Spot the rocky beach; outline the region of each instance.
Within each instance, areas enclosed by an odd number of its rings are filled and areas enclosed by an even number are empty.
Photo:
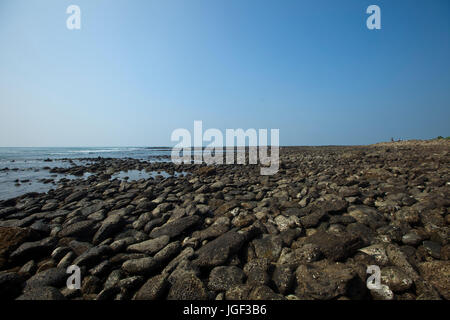
[[[271,300],[275,299],[304,300],[437,300],[450,298],[450,142],[446,140],[383,143],[369,146],[280,147],[280,167],[277,175],[261,176],[259,165],[219,165],[173,164],[168,156],[166,161],[150,162],[137,159],[97,158],[89,159],[89,163],[50,168],[53,173],[88,177],[77,179],[62,179],[48,193],[30,193],[0,202],[0,297],[4,299],[33,300],[49,299],[114,300]],[[70,289],[65,285],[68,278],[67,267],[77,265],[81,271],[81,289]],[[114,179],[114,174],[128,170],[155,172],[151,177],[135,180]],[[379,266],[381,273],[381,286],[375,290],[367,288],[368,266]]]

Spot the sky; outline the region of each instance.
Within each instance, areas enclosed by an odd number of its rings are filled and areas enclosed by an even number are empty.
[[[202,120],[204,129],[279,129],[280,145],[347,145],[368,144],[395,139],[426,139],[450,135],[450,0],[282,0],[69,0],[0,0],[0,146],[42,147],[85,146],[171,146],[171,133],[179,127],[193,131],[194,120]],[[66,27],[67,7],[73,4],[81,8],[81,30],[70,30]],[[369,30],[366,25],[368,5],[377,4],[381,10],[381,30]]]

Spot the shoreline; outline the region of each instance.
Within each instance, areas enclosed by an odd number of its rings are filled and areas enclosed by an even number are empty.
[[[445,141],[439,143],[399,142],[366,146],[280,147],[280,171],[272,176],[259,176],[259,165],[176,165],[170,162],[144,162],[134,159],[94,158],[89,165],[54,169],[54,173],[81,175],[87,172],[94,173],[85,179],[64,180],[58,188],[42,194],[27,194],[0,202],[0,295],[8,299],[99,299],[203,299],[356,299],[449,299],[450,285],[449,207],[450,191],[450,144]],[[157,177],[132,181],[111,179],[114,173],[127,170],[157,171],[170,173],[185,172],[190,175],[174,177]],[[81,290],[66,289],[66,268],[73,264],[81,268]],[[380,266],[382,290],[369,290],[366,286],[368,265]]]

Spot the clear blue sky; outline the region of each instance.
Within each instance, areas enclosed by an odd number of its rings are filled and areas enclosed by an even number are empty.
[[[193,129],[193,120],[203,120],[203,128],[279,128],[281,145],[366,144],[388,140],[392,137],[407,139],[417,138],[424,139],[450,135],[450,0],[361,0],[303,0],[127,0],[0,0],[0,146],[144,146],[171,145],[170,136],[175,128]],[[66,8],[71,4],[79,5],[82,12],[82,30],[72,32],[66,28]],[[366,28],[366,8],[372,4],[380,5],[382,14],[382,29],[371,31]]]

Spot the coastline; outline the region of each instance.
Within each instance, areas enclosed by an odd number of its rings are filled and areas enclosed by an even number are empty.
[[[170,162],[146,162],[137,159],[91,158],[89,164],[53,169],[53,173],[81,176],[90,173],[85,179],[62,180],[56,188],[46,193],[31,193],[0,202],[0,296],[10,299],[34,299],[38,298],[102,300],[117,299],[238,299],[357,299],[449,299],[450,250],[449,179],[450,143],[443,141],[439,143],[399,142],[366,146],[280,147],[280,171],[272,176],[260,176],[258,165],[176,165]],[[81,268],[82,281],[80,291],[66,288],[66,268],[73,264]],[[368,265],[380,266],[383,289],[370,291],[366,285]],[[115,173],[134,170],[158,173],[150,178],[131,181],[111,178]],[[177,172],[189,173],[174,177]],[[164,172],[171,176],[157,175]]]

